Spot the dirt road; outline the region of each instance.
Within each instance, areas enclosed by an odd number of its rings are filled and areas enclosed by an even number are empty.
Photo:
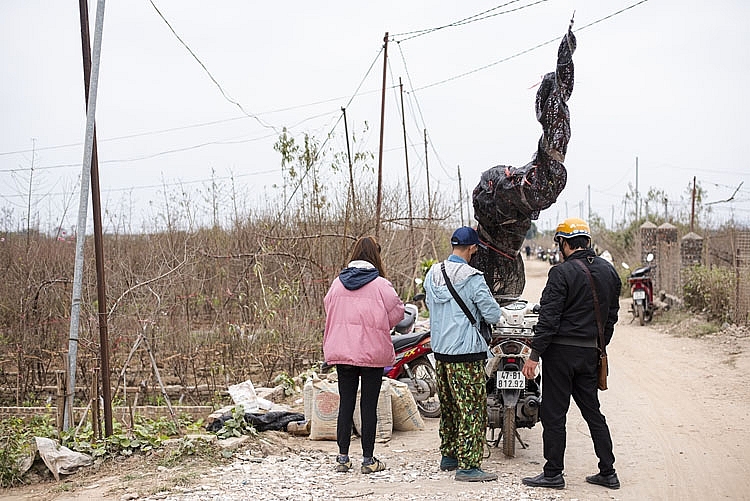
[[[614,498],[623,500],[750,499],[750,477],[747,473],[750,449],[750,388],[747,383],[750,372],[750,341],[747,337],[729,338],[719,335],[696,339],[669,335],[631,321],[627,301],[622,301],[620,316],[609,350],[610,360],[609,390],[599,394],[613,436],[616,467],[623,487],[618,491],[610,491]],[[573,403],[569,416],[566,461],[567,497],[582,499],[596,499],[602,492],[586,485],[582,478],[595,469],[595,459],[587,428]],[[534,295],[543,288],[545,270],[541,269],[539,261],[527,262],[528,292]],[[521,455],[538,457],[541,444],[540,430],[534,429],[526,433],[533,446]]]
[[[385,472],[369,475],[353,472],[338,475],[332,471],[336,446],[334,442],[318,442],[274,432],[262,455],[239,454],[230,465],[193,475],[183,486],[166,480],[181,474],[164,468],[157,472],[139,471],[141,475],[152,476],[153,481],[135,483],[132,471],[95,480],[96,484],[70,492],[46,493],[42,498],[60,500],[100,499],[223,500],[258,499],[335,499],[420,500],[424,499],[589,500],[603,499],[634,500],[750,499],[750,477],[745,471],[750,458],[750,338],[741,334],[721,334],[697,339],[675,336],[632,322],[625,300],[610,348],[610,389],[600,394],[603,409],[611,429],[621,490],[613,491],[584,483],[584,476],[596,473],[596,460],[587,427],[572,403],[567,426],[566,489],[561,491],[528,488],[521,484],[521,477],[540,473],[543,464],[541,426],[519,431],[528,448],[516,447],[517,457],[508,460],[495,448],[482,467],[500,475],[499,481],[482,484],[455,483],[451,473],[439,471],[438,420],[427,420],[426,430],[415,432],[395,432],[390,442],[376,445],[376,455],[389,465]],[[533,259],[527,262],[526,299],[538,301],[549,265]],[[355,461],[362,450],[355,439],[351,451]],[[8,499],[32,499],[17,490]]]

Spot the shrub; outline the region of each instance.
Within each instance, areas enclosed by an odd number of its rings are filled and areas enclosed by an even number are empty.
[[[685,305],[693,311],[705,313],[709,320],[722,321],[728,321],[731,317],[732,308],[731,303],[728,299],[733,297],[736,284],[736,277],[731,269],[718,267],[709,268],[704,266],[695,266],[683,270],[683,297]]]

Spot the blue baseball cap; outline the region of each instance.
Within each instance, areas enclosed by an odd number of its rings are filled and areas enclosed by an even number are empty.
[[[480,242],[477,232],[472,228],[467,226],[463,226],[455,230],[451,238],[451,245],[455,246],[460,245],[477,245],[483,248],[487,247]]]

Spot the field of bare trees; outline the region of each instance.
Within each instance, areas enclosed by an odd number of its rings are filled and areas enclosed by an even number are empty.
[[[250,376],[265,385],[280,373],[295,374],[321,358],[321,343],[324,320],[322,300],[332,280],[347,263],[352,244],[359,236],[374,234],[374,196],[359,195],[357,211],[341,210],[342,218],[330,217],[338,210],[330,205],[306,212],[304,204],[290,217],[240,220],[231,228],[104,236],[104,247],[110,357],[113,384],[142,389],[144,402],[158,397],[159,391],[147,391],[156,384],[146,346],[151,348],[165,384],[182,385],[184,403],[203,403],[218,398],[219,391]],[[39,405],[52,391],[57,371],[64,371],[68,348],[71,296],[75,247],[73,239],[54,238],[40,234],[6,234],[0,250],[4,279],[0,284],[0,388],[3,405]],[[408,213],[403,197],[395,195],[383,199],[383,223],[379,235],[389,278],[404,298],[414,293],[414,277],[421,276],[420,261],[448,254],[448,230],[440,226],[440,218],[412,218],[412,225],[400,215]],[[92,369],[99,366],[98,313],[93,239],[86,244],[76,381],[83,399],[91,385]],[[131,352],[141,336],[140,348]]]

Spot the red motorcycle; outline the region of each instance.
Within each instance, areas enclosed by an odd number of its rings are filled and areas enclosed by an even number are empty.
[[[638,319],[641,326],[652,320],[654,312],[656,308],[653,301],[653,284],[651,274],[653,266],[647,265],[636,269],[630,273],[628,280],[631,290],[631,294],[633,301],[631,307],[631,311],[634,317]],[[650,252],[646,258],[647,264],[654,260],[654,255]],[[626,263],[622,263],[624,268],[631,269]]]
[[[430,344],[431,338],[429,330],[421,332],[415,329],[416,320],[418,315],[418,309],[415,304],[406,303],[404,318],[392,331],[392,340],[396,357],[394,366],[384,368],[384,375],[389,378],[397,380],[407,384],[415,400],[420,413],[425,417],[435,418],[440,416],[440,403],[437,391],[437,375],[434,368],[434,361]],[[424,294],[417,294],[414,298],[415,302],[424,299]]]

